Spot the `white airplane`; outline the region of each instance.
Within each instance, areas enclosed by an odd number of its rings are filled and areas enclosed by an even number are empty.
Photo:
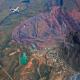
[[[19,12],[19,7],[17,7],[15,8],[13,10],[13,8],[9,10],[14,13],[16,12]]]

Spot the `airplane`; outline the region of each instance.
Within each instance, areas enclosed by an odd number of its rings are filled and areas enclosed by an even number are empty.
[[[11,8],[10,11],[14,13],[17,12],[19,12],[19,7],[15,7],[17,8]]]

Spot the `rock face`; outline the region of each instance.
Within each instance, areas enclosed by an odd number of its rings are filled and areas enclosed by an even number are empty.
[[[62,11],[59,7],[55,6],[54,6],[51,11],[50,13],[40,13],[39,15],[32,17],[29,19],[25,21],[24,21],[13,30],[12,35],[12,39],[18,42],[19,43],[26,43],[24,44],[29,43],[29,44],[32,43],[36,43],[38,44],[43,43],[47,43],[49,41],[53,42],[56,41],[57,38],[57,41],[64,41],[65,35],[66,35],[71,31],[80,31],[80,29],[79,25],[72,17],[68,15],[68,13]]]

